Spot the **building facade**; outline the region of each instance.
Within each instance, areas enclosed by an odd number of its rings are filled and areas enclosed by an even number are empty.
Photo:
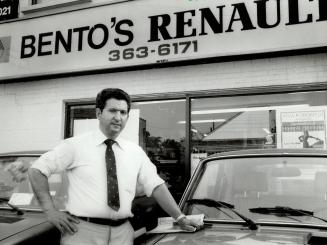
[[[211,154],[224,151],[253,148],[298,148],[307,147],[326,148],[327,78],[327,33],[323,31],[327,26],[327,3],[322,0],[311,1],[305,0],[218,1],[210,0],[197,1],[149,0],[119,1],[66,1],[19,2],[18,15],[11,19],[3,19],[0,23],[0,152],[28,150],[50,149],[63,139],[94,128],[97,124],[94,111],[94,102],[97,91],[109,87],[120,87],[132,95],[133,104],[129,122],[123,135],[141,145],[156,165],[161,176],[166,179],[175,197],[179,199],[182,191],[200,159]]]

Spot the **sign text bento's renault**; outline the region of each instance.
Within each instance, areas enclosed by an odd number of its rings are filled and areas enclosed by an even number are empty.
[[[217,57],[266,53],[324,47],[327,40],[327,35],[325,31],[327,24],[326,1],[322,0],[311,1],[307,0],[240,0],[203,0],[193,1],[187,0],[179,1],[177,5],[175,0],[143,0],[139,1],[124,1],[117,4],[111,4],[82,9],[75,11],[11,22],[0,26],[0,32],[11,38],[10,61],[5,63],[1,64],[2,71],[0,79],[6,79],[47,74],[67,73],[75,72],[136,66]],[[295,38],[303,35],[307,38]],[[49,64],[46,66],[39,65],[45,63]]]

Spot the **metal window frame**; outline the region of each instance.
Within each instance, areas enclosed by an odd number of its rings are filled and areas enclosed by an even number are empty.
[[[158,100],[185,99],[185,118],[186,122],[185,127],[185,173],[184,187],[187,184],[191,176],[191,154],[191,121],[192,99],[207,98],[214,97],[218,98],[240,96],[253,96],[258,95],[279,94],[305,92],[327,91],[327,82],[322,82],[324,83],[285,85],[272,86],[254,87],[248,87],[228,89],[207,90],[195,91],[189,91],[169,93],[160,93],[131,95],[132,102],[141,102]],[[70,107],[78,105],[95,105],[95,97],[90,99],[70,100],[64,101],[65,115],[64,137],[67,138],[72,127],[72,118],[70,118]]]

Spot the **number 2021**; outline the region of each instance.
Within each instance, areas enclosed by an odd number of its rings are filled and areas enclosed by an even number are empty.
[[[9,15],[11,12],[11,7],[9,6],[7,7],[0,8],[0,16],[3,15]]]

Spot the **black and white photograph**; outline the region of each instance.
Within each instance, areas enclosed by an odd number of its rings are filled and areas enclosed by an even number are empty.
[[[327,0],[0,0],[0,245],[232,245],[282,245],[327,245]]]

